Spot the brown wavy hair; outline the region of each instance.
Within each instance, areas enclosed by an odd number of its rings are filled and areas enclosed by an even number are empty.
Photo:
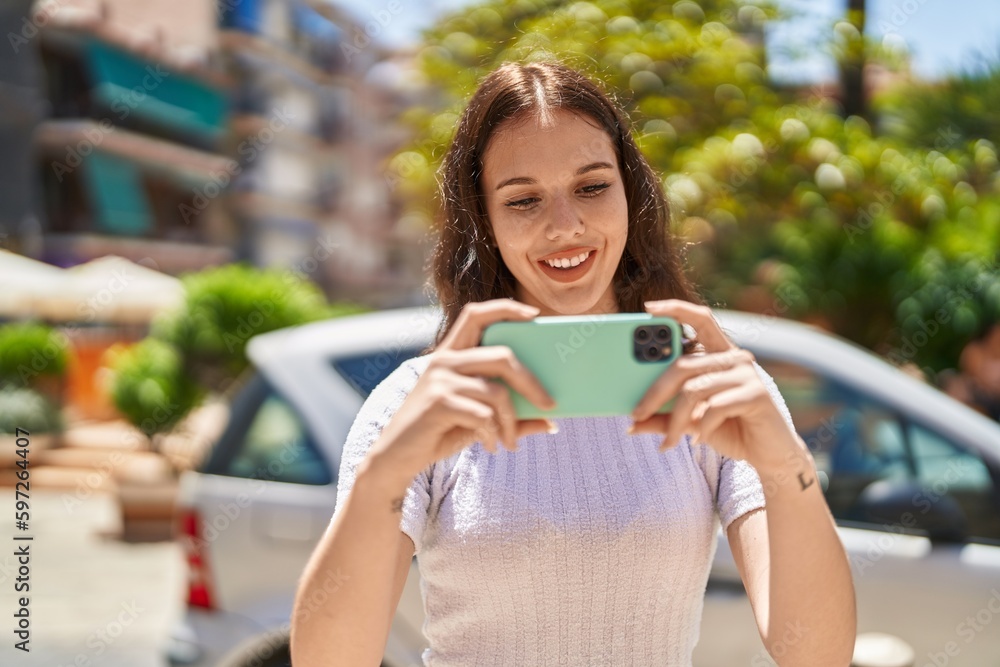
[[[483,78],[461,117],[456,134],[436,175],[444,214],[432,260],[432,281],[444,314],[434,346],[444,338],[466,303],[506,297],[514,299],[516,282],[495,246],[480,184],[483,154],[500,124],[521,120],[529,114],[547,115],[557,107],[588,116],[609,135],[614,146],[626,196],[628,211],[628,231],[624,251],[614,276],[614,291],[620,312],[644,312],[643,301],[674,298],[703,303],[684,273],[680,242],[669,231],[669,211],[660,180],[637,147],[625,112],[587,76],[558,62],[513,63],[508,61]]]

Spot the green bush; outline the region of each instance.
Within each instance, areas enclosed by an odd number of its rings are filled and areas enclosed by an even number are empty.
[[[361,311],[362,307],[346,304],[330,306],[318,286],[286,271],[257,269],[243,264],[233,264],[183,276],[187,299],[183,308],[154,324],[153,335],[173,345],[180,352],[186,372],[209,390],[222,390],[232,378],[236,377],[249,365],[244,351],[248,340],[258,334],[308,322]]]
[[[181,356],[173,346],[155,338],[148,338],[126,349],[109,351],[114,375],[111,394],[114,405],[131,423],[148,435],[169,430],[199,402],[204,392],[192,379],[185,374]]]
[[[240,264],[232,264],[182,276],[186,297],[183,307],[154,322],[151,336],[129,349],[112,355],[110,364],[115,374],[111,392],[115,406],[134,425],[149,435],[171,429],[208,393],[224,391],[249,365],[245,352],[248,340],[259,334],[312,321],[361,312],[365,308],[352,304],[329,304],[316,285],[287,271],[263,270]]]
[[[69,362],[70,352],[65,336],[61,335],[48,326],[32,322],[21,322],[0,326],[0,383],[15,387],[33,387],[38,378],[45,376],[64,377]]]
[[[62,419],[58,408],[41,394],[33,390],[25,388],[11,388],[0,389],[0,433],[15,434],[19,428],[32,433],[49,433],[62,431],[63,426]]]

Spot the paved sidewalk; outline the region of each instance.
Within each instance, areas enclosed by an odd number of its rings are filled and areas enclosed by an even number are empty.
[[[186,569],[181,548],[174,542],[128,544],[101,535],[115,535],[121,532],[121,515],[115,494],[97,491],[79,503],[72,495],[56,489],[33,489],[30,494],[31,528],[25,532],[14,530],[14,493],[11,487],[0,487],[0,507],[8,510],[0,524],[0,596],[3,611],[0,615],[0,665],[39,667],[166,667],[159,651],[173,621],[181,615],[186,587]],[[13,552],[22,544],[30,544],[30,585],[31,653],[15,650],[14,614],[20,594],[14,591],[19,566]],[[35,536],[32,542],[13,541],[14,533]]]

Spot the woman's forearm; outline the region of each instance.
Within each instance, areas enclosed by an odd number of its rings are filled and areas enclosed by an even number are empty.
[[[798,440],[780,465],[758,470],[765,493],[770,565],[768,630],[764,645],[780,665],[800,665],[847,666],[851,662],[856,633],[856,602],[849,563],[824,497],[812,458],[801,439],[796,436]]]
[[[294,664],[303,667],[331,667],[337,665],[379,665],[382,658],[396,601],[393,597],[396,570],[401,542],[400,509],[408,482],[373,462],[370,457],[360,463],[354,485],[341,510],[319,542],[300,580],[293,609],[291,632],[291,651]]]

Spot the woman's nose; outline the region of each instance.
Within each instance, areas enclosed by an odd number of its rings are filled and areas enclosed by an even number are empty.
[[[558,196],[553,200],[552,214],[547,226],[547,237],[551,240],[556,240],[560,238],[570,238],[582,234],[584,230],[584,224],[580,213],[569,198],[564,196]]]

